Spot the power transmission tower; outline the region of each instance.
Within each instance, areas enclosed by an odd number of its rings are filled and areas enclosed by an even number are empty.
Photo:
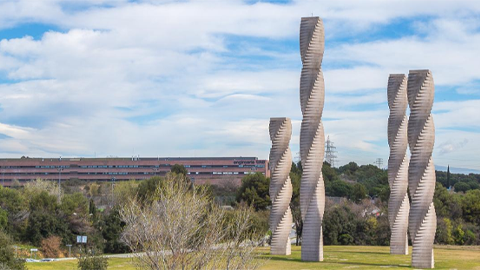
[[[330,167],[335,167],[335,165],[337,157],[336,152],[337,154],[336,148],[334,145],[333,141],[330,140],[328,135],[326,142],[325,143],[325,161],[329,163],[332,166]]]
[[[375,162],[373,163],[376,165],[381,169],[383,169],[383,158],[377,158]]]

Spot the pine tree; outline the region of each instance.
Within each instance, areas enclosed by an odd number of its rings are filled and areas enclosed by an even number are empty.
[[[450,179],[450,173],[449,166],[448,164],[447,171],[447,188],[449,189],[451,188]]]

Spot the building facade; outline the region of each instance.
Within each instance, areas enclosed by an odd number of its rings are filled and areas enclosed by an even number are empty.
[[[21,184],[37,179],[61,181],[73,180],[96,181],[109,181],[140,180],[149,178],[156,175],[162,176],[169,172],[172,166],[176,164],[182,165],[187,169],[189,178],[196,184],[203,184],[208,183],[221,186],[239,186],[242,178],[246,175],[260,172],[269,177],[268,160],[261,160],[255,157],[230,157],[160,158],[141,157],[123,158],[31,158],[27,157],[18,159],[0,159],[0,169],[2,185],[9,186],[17,179]]]

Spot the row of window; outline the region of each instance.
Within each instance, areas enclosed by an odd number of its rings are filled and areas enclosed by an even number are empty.
[[[191,175],[194,174],[198,175],[199,174],[205,174],[222,175],[230,175],[247,174],[252,174],[256,173],[251,171],[249,172],[188,172],[187,174]]]
[[[158,165],[82,165],[78,167],[84,169],[89,168],[151,168],[168,167],[172,166],[169,164],[162,164]],[[251,165],[241,164],[239,165],[184,165],[184,167],[189,168],[235,168],[252,167],[263,168],[266,166],[261,164],[257,165]],[[1,166],[2,169],[34,169],[32,168],[41,169],[54,169],[63,168],[61,169],[72,168],[68,165],[62,165],[58,166],[54,165],[47,165],[45,166]],[[76,167],[75,165],[72,167]]]
[[[50,165],[46,166],[0,166],[1,169],[31,169],[35,168],[40,169],[38,168],[45,169],[56,169],[60,168],[64,169],[66,168],[70,168],[70,166],[68,165],[63,165],[57,166],[53,165]]]
[[[81,175],[154,175],[157,173],[155,172],[86,172],[70,173],[66,172],[68,173],[61,173],[64,175],[76,174]],[[197,174],[195,175],[202,174],[225,175],[251,174],[255,174],[254,170],[249,172],[189,172],[186,174],[193,174],[191,175]],[[2,175],[7,176],[12,175],[16,176],[27,175],[60,175],[57,173],[52,173],[44,172],[46,173],[41,172],[37,172],[35,173],[5,173]],[[160,174],[163,172],[157,172]]]

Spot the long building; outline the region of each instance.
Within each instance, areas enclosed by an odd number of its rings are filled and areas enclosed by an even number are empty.
[[[268,160],[262,160],[255,157],[229,157],[159,158],[143,157],[121,158],[35,158],[23,157],[19,159],[0,159],[0,169],[2,185],[9,186],[16,180],[22,183],[38,179],[61,181],[75,180],[94,181],[105,181],[140,180],[149,178],[156,175],[162,176],[169,172],[172,166],[176,164],[182,165],[187,169],[189,178],[197,184],[209,183],[213,185],[225,186],[230,185],[239,186],[242,178],[246,175],[260,172],[269,177]]]

